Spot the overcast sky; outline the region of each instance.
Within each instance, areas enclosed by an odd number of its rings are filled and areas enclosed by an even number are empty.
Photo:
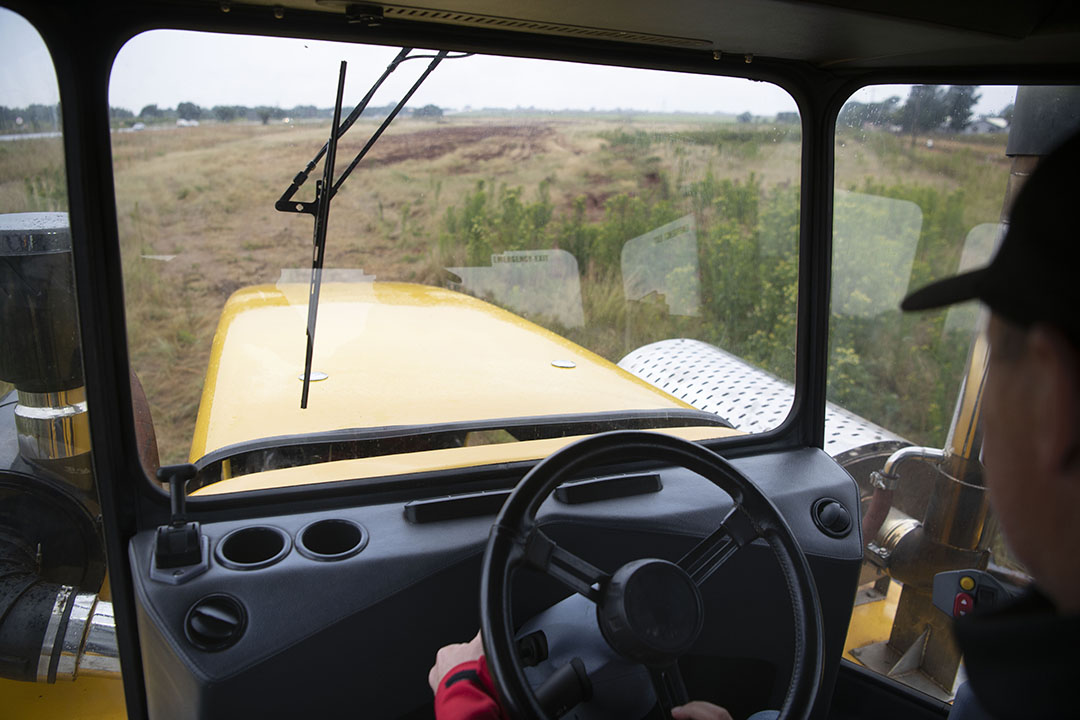
[[[216,105],[265,105],[289,108],[299,105],[333,106],[339,61],[349,61],[345,106],[355,104],[398,51],[394,48],[300,40],[154,30],[131,39],[118,55],[110,82],[110,104],[136,111],[151,103],[166,108],[188,100],[206,108]],[[496,57],[472,57],[444,62],[413,97],[410,106],[432,103],[445,108],[481,107],[609,110],[614,108],[660,111],[751,113],[765,115],[797,110],[794,101],[783,90],[769,84],[736,79]],[[59,98],[49,56],[38,34],[20,16],[0,8],[0,106],[23,107],[32,103],[54,104]],[[389,80],[373,103],[379,105],[398,99],[424,67],[424,60],[405,63]],[[975,113],[996,112],[1013,100],[1013,89],[985,87]],[[856,100],[882,100],[893,94],[906,98],[907,88],[882,86],[862,90]]]
[[[110,88],[111,103],[135,110],[150,102],[169,107],[186,100],[208,107],[219,104],[268,105],[286,108],[305,103],[322,107],[333,105],[339,61],[349,62],[346,96],[355,103],[397,53],[397,48],[352,45],[288,39],[156,31],[132,39],[122,50],[114,67]],[[790,96],[775,86],[740,80],[522,59],[477,56],[444,61],[409,103],[414,106],[432,103],[446,108],[481,107],[533,107],[552,110],[629,108],[662,111],[773,113],[797,108]],[[424,61],[413,61],[401,66],[374,101],[381,104],[400,98],[425,66]]]
[[[0,7],[0,104],[9,107],[24,107],[32,103],[51,104],[58,101],[57,83],[50,56],[42,40],[35,30],[20,16]]]

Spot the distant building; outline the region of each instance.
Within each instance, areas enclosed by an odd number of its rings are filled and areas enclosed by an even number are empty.
[[[961,133],[966,134],[983,134],[1005,132],[1008,130],[1008,122],[1005,118],[997,117],[987,117],[972,122],[965,126]]]

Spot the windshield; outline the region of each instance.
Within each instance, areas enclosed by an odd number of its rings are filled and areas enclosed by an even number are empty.
[[[294,210],[314,201],[325,158],[279,212],[274,203],[328,142],[341,60],[348,62],[341,115],[346,118],[401,50],[297,40],[154,31],[132,39],[118,55],[110,81],[113,154],[131,362],[148,395],[163,463],[195,461],[207,492],[430,470],[541,457],[570,438],[615,428],[654,428],[699,440],[769,430],[787,417],[793,393],[801,128],[794,99],[774,85],[737,79],[498,57],[450,55],[433,70],[335,193],[329,206],[317,308],[312,319],[313,215]],[[387,79],[337,144],[335,183],[426,70],[433,51],[418,50]],[[308,402],[301,409],[307,335],[313,334]]]

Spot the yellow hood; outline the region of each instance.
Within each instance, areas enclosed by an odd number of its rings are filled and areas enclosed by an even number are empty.
[[[435,424],[508,418],[651,409],[689,409],[687,405],[598,356],[518,316],[468,295],[416,284],[360,282],[322,284],[312,371],[328,377],[311,384],[307,410],[299,408],[305,350],[308,286],[300,283],[255,286],[238,290],[226,303],[215,338],[191,451],[192,462],[217,449],[262,438],[356,428]]]

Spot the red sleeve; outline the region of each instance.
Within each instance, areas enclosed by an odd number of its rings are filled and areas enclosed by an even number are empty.
[[[436,720],[509,720],[497,701],[493,682],[487,668],[486,658],[482,657],[478,660],[463,663],[450,670],[440,682],[436,693],[434,707]]]

